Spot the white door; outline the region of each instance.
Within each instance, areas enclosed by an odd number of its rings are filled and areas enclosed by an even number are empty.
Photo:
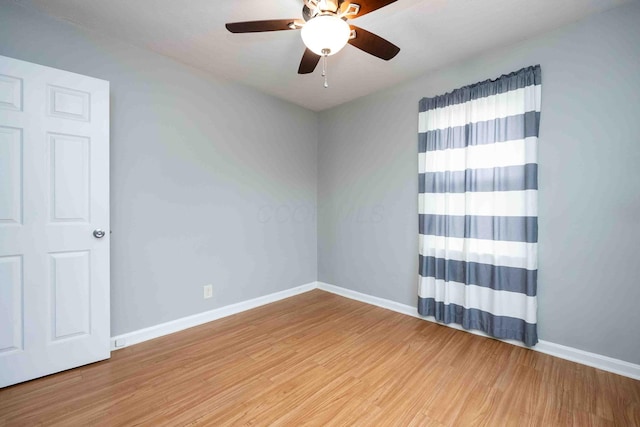
[[[0,387],[6,386],[110,357],[109,270],[109,82],[0,56]],[[105,230],[104,237],[94,237],[94,230]]]

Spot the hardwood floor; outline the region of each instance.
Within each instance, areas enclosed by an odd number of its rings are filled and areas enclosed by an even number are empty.
[[[511,425],[640,426],[640,381],[634,380],[456,330],[317,290],[191,329],[114,352],[109,360],[0,390],[0,425],[111,425],[309,425],[422,426]]]

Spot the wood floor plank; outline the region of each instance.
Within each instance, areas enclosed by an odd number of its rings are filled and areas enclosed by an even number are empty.
[[[378,308],[317,290],[114,352],[111,359],[0,390],[0,426],[58,425],[63,426],[195,425],[362,426],[568,426],[640,426],[640,381],[634,380]]]

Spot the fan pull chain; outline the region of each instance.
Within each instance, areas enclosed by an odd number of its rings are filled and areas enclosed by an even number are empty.
[[[322,75],[324,78],[324,88],[328,88],[327,71],[327,59],[329,51],[328,49],[323,49],[322,52],[324,54],[322,58]]]

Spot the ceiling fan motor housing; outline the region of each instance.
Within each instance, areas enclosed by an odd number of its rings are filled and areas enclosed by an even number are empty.
[[[302,13],[305,21],[308,21],[317,15],[330,13],[331,14],[338,14],[339,11],[342,4],[346,0],[304,0],[304,4]]]

